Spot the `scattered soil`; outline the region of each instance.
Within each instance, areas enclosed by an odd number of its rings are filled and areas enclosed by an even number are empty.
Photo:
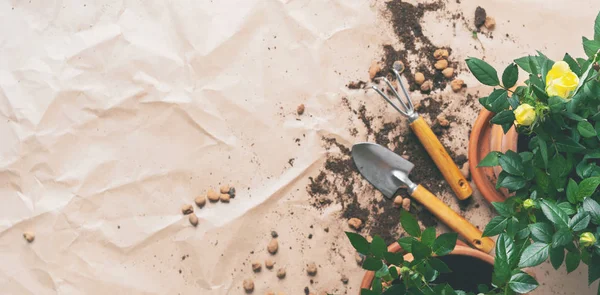
[[[366,87],[367,83],[364,81],[360,80],[355,82],[351,82],[346,86],[350,89],[364,89]]]
[[[440,48],[432,43],[423,33],[423,29],[421,25],[421,20],[426,12],[444,9],[445,4],[440,1],[426,4],[420,3],[416,5],[400,1],[391,1],[386,3],[388,16],[395,33],[400,41],[404,45],[404,49],[400,50],[396,50],[390,45],[383,45],[384,55],[381,60],[383,65],[381,73],[387,75],[389,80],[396,78],[389,74],[393,64],[396,60],[400,60],[407,66],[403,74],[409,83],[409,88],[413,91],[417,89],[414,77],[414,72],[423,72],[425,79],[433,82],[433,90],[445,89],[447,80],[441,72],[434,69],[434,65],[437,61],[433,53]],[[415,64],[416,68],[411,69],[410,64]],[[444,48],[451,54],[451,48]],[[450,60],[450,66],[454,66]]]
[[[340,204],[342,208],[341,216],[346,219],[357,218],[364,222],[363,231],[371,235],[378,235],[388,242],[392,242],[402,235],[398,230],[398,218],[399,210],[395,208],[393,202],[385,198],[370,185],[358,172],[350,156],[350,148],[340,143],[334,138],[323,137],[323,145],[329,152],[324,165],[316,177],[309,177],[310,182],[306,189],[312,198],[311,203],[314,207],[322,209],[333,203]],[[395,121],[379,124],[380,118],[370,115],[365,105],[361,105],[354,111],[348,101],[343,98],[342,103],[348,109],[350,114],[361,122],[367,132],[368,139],[387,147],[400,155],[408,156],[415,165],[411,173],[411,179],[415,182],[423,185],[435,194],[452,194],[451,188],[444,182],[443,177],[415,135],[407,126],[405,121],[399,118]],[[419,112],[422,116],[434,119],[440,115],[448,105],[438,97],[431,96],[423,99],[420,103]],[[434,226],[438,223],[435,218],[419,204],[414,203],[412,212],[417,214],[422,223],[426,226]],[[447,129],[436,123],[431,128],[438,136],[450,138]],[[458,165],[462,165],[467,159],[465,155],[455,155],[450,151],[448,152]],[[409,197],[406,191],[400,189],[399,194],[404,197]],[[453,115],[445,118],[451,122],[457,121]],[[382,126],[377,129],[373,126]]]
[[[479,28],[485,23],[487,14],[485,9],[481,8],[483,7],[478,6],[475,11],[475,17],[474,19],[475,25],[478,29]]]

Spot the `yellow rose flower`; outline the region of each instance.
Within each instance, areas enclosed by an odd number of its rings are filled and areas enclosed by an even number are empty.
[[[585,232],[580,235],[580,244],[585,247],[589,247],[594,245],[596,243],[596,239],[594,235],[592,233],[588,232]]]
[[[515,116],[515,120],[516,124],[523,126],[529,126],[535,121],[536,117],[536,113],[534,107],[528,104],[523,104],[519,106],[513,111]]]
[[[579,79],[577,75],[572,71],[567,63],[563,61],[557,61],[553,66],[551,70],[547,73],[546,80],[546,91],[549,96],[558,96],[565,99],[569,98],[569,97],[577,87],[579,83]]]
[[[526,210],[527,209],[534,207],[535,205],[534,201],[530,199],[528,199],[524,201],[523,206]]]

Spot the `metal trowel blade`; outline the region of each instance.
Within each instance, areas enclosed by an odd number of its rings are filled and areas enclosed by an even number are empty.
[[[407,185],[413,185],[408,178],[408,175],[415,165],[403,158],[392,151],[380,145],[372,143],[360,143],[353,145],[351,153],[352,158],[362,176],[370,182],[377,189],[382,192],[385,197],[389,199],[393,198],[400,187]]]

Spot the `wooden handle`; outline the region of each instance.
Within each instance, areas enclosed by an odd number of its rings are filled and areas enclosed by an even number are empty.
[[[470,197],[473,191],[471,187],[444,147],[423,118],[420,116],[410,124],[412,129],[433,160],[456,195],[460,200],[464,200]]]
[[[450,208],[425,188],[420,185],[419,184],[412,194],[414,199],[423,205],[440,220],[450,228],[462,236],[474,247],[486,253],[488,253],[494,248],[495,244],[493,240],[487,237],[482,237],[482,232],[473,225]]]

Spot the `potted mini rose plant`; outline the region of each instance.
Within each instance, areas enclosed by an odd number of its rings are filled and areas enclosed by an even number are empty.
[[[502,170],[498,176],[496,187],[507,189],[512,195],[503,202],[492,203],[499,215],[491,220],[484,230],[484,236],[501,235],[506,245],[522,245],[522,253],[511,252],[507,257],[496,255],[495,271],[509,275],[509,270],[501,271],[498,266],[516,261],[518,267],[533,267],[549,259],[556,270],[564,263],[568,272],[572,272],[582,263],[587,264],[589,270],[588,285],[600,278],[600,246],[596,243],[600,233],[600,193],[597,189],[600,183],[600,98],[600,79],[598,63],[600,55],[600,14],[595,21],[594,39],[583,38],[583,46],[587,58],[574,58],[566,53],[562,60],[554,61],[540,52],[536,55],[519,58],[505,68],[500,79],[494,68],[480,59],[469,58],[466,62],[473,75],[482,83],[496,88],[488,96],[480,99],[480,103],[487,109],[495,114],[490,122],[501,126],[505,132],[514,127],[526,143],[520,144],[522,151],[491,152],[479,163],[479,167],[501,166]],[[528,74],[525,85],[514,88],[519,76],[519,67]]]
[[[461,244],[457,246],[457,233],[436,234],[436,230],[432,227],[421,230],[415,218],[405,210],[400,213],[400,222],[408,236],[402,237],[394,244],[387,246],[382,238],[375,236],[370,242],[358,233],[346,232],[351,243],[358,252],[365,256],[362,267],[368,271],[361,285],[360,295],[401,295],[405,294],[416,295],[458,295],[524,294],[539,286],[533,277],[519,269],[517,260],[526,245],[522,244],[515,244],[511,238],[505,234],[500,234],[495,250],[497,256],[496,260],[489,255]]]

